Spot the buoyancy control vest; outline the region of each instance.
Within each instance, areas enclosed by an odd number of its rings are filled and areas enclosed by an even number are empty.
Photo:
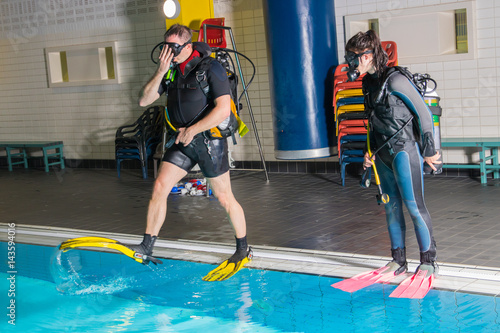
[[[197,80],[196,69],[203,59],[209,57],[211,53],[210,47],[206,43],[194,42],[193,47],[201,56],[193,58],[185,67],[183,74],[177,66],[169,70],[166,76],[165,87],[168,91],[166,118],[169,125],[175,129],[181,127],[189,126],[203,117],[208,112],[212,109],[214,105],[204,93],[201,88]]]
[[[229,94],[231,98],[231,113],[221,124],[203,133],[205,137],[212,139],[226,138],[232,135],[234,144],[236,144],[234,133],[238,131],[241,137],[249,130],[239,117],[235,103],[237,96],[237,79],[236,75],[221,66],[215,69],[219,71],[219,79],[227,76],[227,82],[223,81],[220,86],[210,86],[208,81],[208,76],[213,74],[211,71],[213,62],[218,61],[210,56],[212,51],[208,44],[199,42],[194,42],[193,47],[200,55],[200,57],[196,57],[189,61],[184,70],[184,74],[177,68],[171,69],[166,76],[166,83],[168,91],[167,107],[165,116],[167,124],[167,128],[174,131],[178,128],[192,125],[201,119],[215,107],[214,100],[219,96]]]
[[[375,75],[366,75],[363,79],[363,86],[365,97],[365,108],[371,123],[373,138],[377,146],[388,144],[398,141],[414,141],[419,142],[423,156],[433,156],[435,152],[432,130],[432,116],[426,121],[425,113],[431,113],[422,98],[425,93],[434,91],[437,83],[427,74],[411,73],[407,68],[396,66],[384,69],[380,78]],[[434,82],[434,88],[428,91],[428,82]]]
[[[383,74],[381,78],[370,75],[366,75],[363,79],[363,92],[365,96],[365,109],[368,115],[372,130],[386,140],[395,135],[394,140],[415,140],[415,135],[412,126],[406,126],[413,116],[411,112],[401,98],[391,94],[388,90],[388,85],[390,77],[400,72],[400,67],[389,67]],[[403,125],[406,128],[402,129]]]

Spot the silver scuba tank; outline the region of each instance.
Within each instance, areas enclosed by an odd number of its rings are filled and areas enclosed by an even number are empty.
[[[434,127],[433,132],[434,138],[435,150],[441,154],[440,159],[439,157],[440,164],[435,164],[436,171],[432,170],[430,166],[426,163],[424,163],[424,174],[438,174],[442,173],[442,169],[443,161],[441,145],[440,119],[442,113],[442,109],[439,105],[440,98],[436,92],[434,91],[428,93],[426,92],[423,97],[425,102],[428,106],[432,114],[432,118]]]

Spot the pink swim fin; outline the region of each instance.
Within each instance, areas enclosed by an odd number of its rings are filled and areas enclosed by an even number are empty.
[[[435,278],[434,273],[428,270],[418,269],[416,273],[404,280],[390,295],[390,297],[399,298],[421,299],[425,297],[428,292],[432,287]]]
[[[348,292],[353,292],[359,290],[375,283],[387,283],[396,277],[397,270],[389,265],[387,265],[376,270],[365,272],[357,275],[349,279],[344,280],[331,285],[332,287]],[[403,271],[399,272],[400,274],[406,272],[406,266]]]

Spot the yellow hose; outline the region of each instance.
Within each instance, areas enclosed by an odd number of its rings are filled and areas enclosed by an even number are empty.
[[[390,201],[389,196],[382,191],[380,180],[375,163],[374,164],[373,157],[371,152],[370,143],[370,137],[369,122],[367,122],[367,148],[370,159],[373,162],[372,167],[374,174],[375,180],[376,186],[377,184],[379,194],[377,197],[377,199],[385,204],[386,204]]]

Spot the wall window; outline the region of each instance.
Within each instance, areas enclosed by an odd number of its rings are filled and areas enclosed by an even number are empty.
[[[115,84],[119,83],[118,78],[116,57],[115,53],[116,47],[114,42],[99,43],[71,46],[54,47],[45,49],[46,55],[49,87],[83,86],[86,85],[111,84]]]
[[[405,9],[396,9],[379,12],[346,16],[344,21],[346,41],[357,32],[371,29],[376,30],[382,40],[393,41],[397,43],[399,64],[410,63],[457,60],[473,59],[475,55],[475,45],[471,27],[473,23],[472,16],[474,3],[471,1],[457,3]]]
[[[455,18],[456,40],[456,47],[457,53],[468,53],[467,25],[467,9],[459,9],[455,11]]]

